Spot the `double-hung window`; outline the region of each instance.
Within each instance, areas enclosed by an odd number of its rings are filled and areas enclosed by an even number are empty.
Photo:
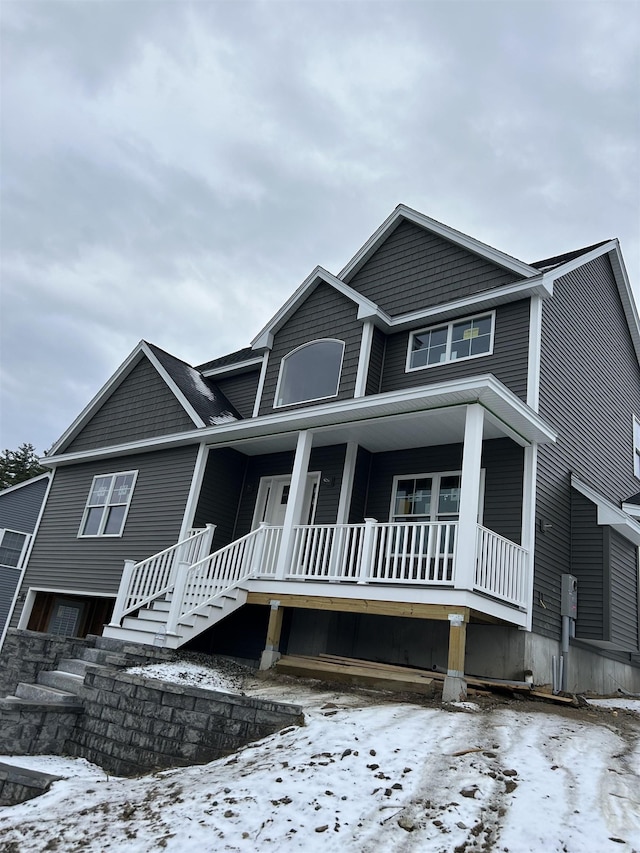
[[[16,568],[20,568],[22,563],[28,542],[30,537],[29,534],[5,529],[0,529],[0,566]]]
[[[104,536],[121,536],[130,504],[137,474],[137,470],[112,474],[99,475],[94,477],[83,515],[79,536],[83,537]]]
[[[475,358],[491,354],[493,349],[495,313],[493,311],[414,332],[410,335],[406,371],[422,369],[461,360]]]
[[[640,420],[636,417],[633,418],[633,432],[634,454],[634,473],[637,478],[640,478]]]

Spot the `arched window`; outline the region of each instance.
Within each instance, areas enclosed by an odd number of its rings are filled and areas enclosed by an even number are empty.
[[[322,339],[301,346],[290,352],[282,359],[275,400],[276,407],[337,396],[344,349],[344,342],[331,339]]]

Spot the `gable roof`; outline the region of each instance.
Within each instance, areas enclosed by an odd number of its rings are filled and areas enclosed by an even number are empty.
[[[602,246],[612,240],[604,240],[590,246],[571,251],[560,255],[534,262],[530,265],[537,269],[542,270],[549,270],[573,260],[589,252]]]
[[[277,332],[295,312],[298,307],[318,284],[326,283],[355,303],[358,307],[358,319],[376,316],[379,312],[378,306],[320,266],[317,266],[252,341],[252,349],[271,348],[273,344],[273,337]]]
[[[209,370],[216,370],[220,368],[232,367],[245,362],[255,360],[256,356],[255,350],[251,347],[244,348],[230,353],[196,366],[195,369],[203,373]]]
[[[352,258],[339,274],[338,278],[347,284],[402,221],[406,220],[447,240],[497,265],[513,272],[525,278],[531,277],[539,274],[539,270],[478,240],[441,223],[404,205],[400,204]]]
[[[124,362],[52,447],[49,453],[42,461],[46,462],[50,457],[62,453],[64,449],[79,433],[112,394],[122,383],[141,360],[146,357],[193,422],[194,426],[200,428],[242,419],[240,415],[218,388],[187,363],[171,355],[158,347],[141,340]]]
[[[45,479],[50,479],[52,475],[52,471],[47,471],[42,474],[36,476],[0,490],[0,497],[23,488],[34,484]]]

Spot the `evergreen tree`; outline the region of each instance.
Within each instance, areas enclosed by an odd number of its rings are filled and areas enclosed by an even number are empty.
[[[0,490],[16,485],[38,475],[43,473],[47,470],[39,464],[37,454],[33,445],[29,443],[24,443],[16,450],[5,449],[0,455]]]

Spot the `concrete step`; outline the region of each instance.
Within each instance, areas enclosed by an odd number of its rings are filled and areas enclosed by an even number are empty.
[[[64,691],[77,695],[83,686],[85,676],[57,670],[53,671],[45,671],[38,674],[37,681],[38,685],[44,685],[57,690]]]
[[[58,664],[58,671],[78,675],[83,677],[86,673],[87,669],[97,667],[108,668],[95,662],[82,659],[61,659]]]
[[[19,700],[24,700],[31,703],[36,702],[46,704],[53,704],[75,706],[79,704],[77,695],[71,692],[42,684],[36,684],[18,683],[15,693],[15,698]]]

